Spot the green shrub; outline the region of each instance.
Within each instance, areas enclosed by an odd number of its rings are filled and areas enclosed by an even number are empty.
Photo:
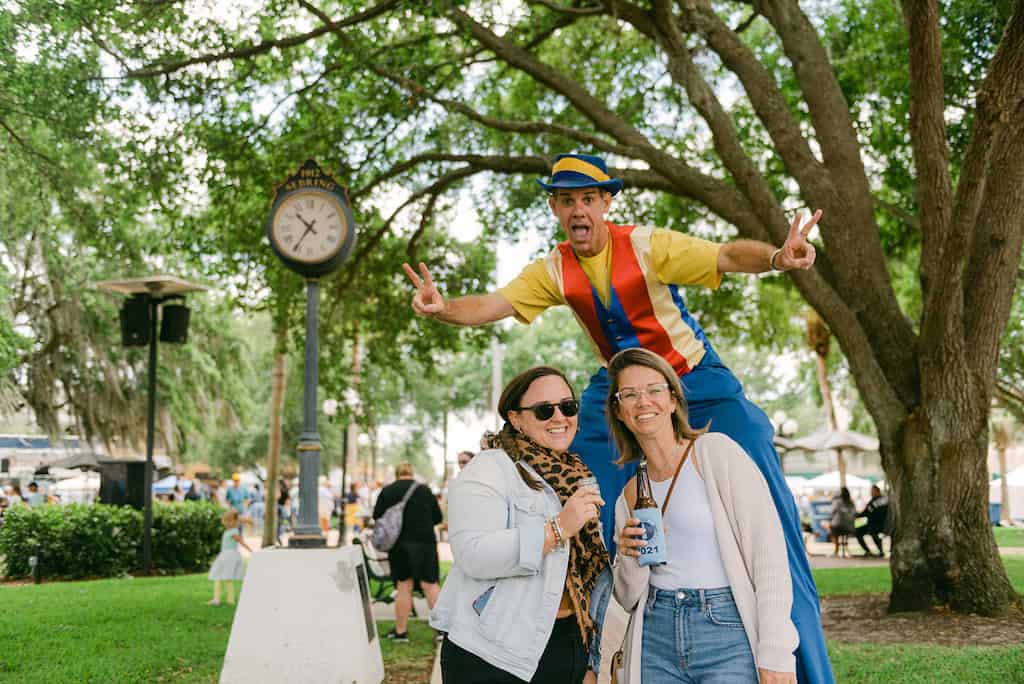
[[[165,572],[198,572],[207,570],[220,549],[220,541],[224,529],[221,522],[222,510],[212,503],[184,502],[173,504],[154,505],[153,536],[153,567]]]
[[[46,578],[111,577],[140,570],[142,566],[142,513],[129,507],[99,504],[91,505],[72,504],[67,506],[16,506],[6,511],[4,527],[0,529],[0,554],[5,560],[5,574],[10,577],[25,577],[31,573],[29,556],[38,558],[40,576]],[[172,505],[155,504],[154,508],[153,531],[153,569],[162,572],[199,571],[207,567],[218,550],[221,532],[220,509],[209,503],[184,502]]]

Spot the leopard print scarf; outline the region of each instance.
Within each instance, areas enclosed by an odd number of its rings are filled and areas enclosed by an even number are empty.
[[[522,462],[528,464],[557,494],[563,505],[576,490],[576,484],[583,478],[592,476],[592,473],[576,454],[567,452],[560,454],[538,445],[507,423],[499,434],[487,433],[481,441],[481,448],[501,448],[515,463]],[[599,523],[592,519],[569,542],[569,566],[566,586],[577,609],[576,615],[585,646],[590,644],[595,628],[589,612],[591,594],[603,569],[609,565],[609,556],[601,537]]]

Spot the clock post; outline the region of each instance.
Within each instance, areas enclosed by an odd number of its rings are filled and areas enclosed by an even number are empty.
[[[249,560],[219,679],[221,684],[249,684],[254,681],[322,681],[379,684],[384,680],[384,665],[371,605],[367,571],[361,550],[355,545],[328,548],[317,522],[317,481],[321,446],[317,426],[318,345],[318,303],[320,279],[338,267],[349,255],[355,242],[355,225],[344,191],[310,159],[288,180],[277,188],[266,231],[272,249],[287,267],[302,276],[306,283],[306,327],[304,381],[304,426],[297,449],[300,466],[300,512],[297,531],[288,545],[306,549],[299,551],[268,549],[255,552]]]
[[[289,541],[289,547],[320,548],[327,544],[318,522],[318,480],[321,446],[317,425],[318,347],[318,316],[319,278],[332,272],[345,261],[353,249],[355,240],[355,224],[344,190],[310,158],[298,171],[277,188],[267,227],[267,234],[271,247],[286,267],[302,276],[306,282],[306,325],[304,371],[304,423],[298,446],[300,508],[295,532]]]
[[[319,548],[327,545],[318,522],[318,478],[320,462],[321,443],[317,427],[318,343],[318,315],[319,281],[314,278],[306,278],[306,327],[304,369],[303,431],[298,444],[300,509],[296,528],[288,543],[289,547],[306,548]]]

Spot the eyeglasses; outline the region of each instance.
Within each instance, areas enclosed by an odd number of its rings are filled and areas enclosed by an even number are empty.
[[[579,401],[574,399],[567,399],[557,403],[545,402],[538,403],[530,406],[520,407],[512,410],[519,411],[532,411],[535,417],[541,421],[546,421],[551,419],[554,415],[555,409],[558,408],[563,416],[567,418],[577,415],[579,408]]]
[[[646,394],[650,400],[657,400],[666,396],[670,393],[669,383],[657,383],[649,385],[645,388],[636,389],[632,388],[627,389],[616,392],[615,397],[622,405],[629,405],[637,403],[640,399],[642,395]]]

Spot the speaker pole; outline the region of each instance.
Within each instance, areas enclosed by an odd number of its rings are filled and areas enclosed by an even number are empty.
[[[150,575],[152,570],[152,535],[153,457],[155,434],[157,356],[159,307],[170,299],[184,299],[184,293],[206,290],[207,288],[170,275],[154,275],[145,277],[97,282],[96,288],[124,295],[143,303],[149,314],[149,344],[146,451],[143,500],[143,510],[144,516],[142,554],[144,575]],[[143,346],[141,339],[127,333],[129,319],[127,312],[130,308],[127,303],[122,309],[122,331],[124,344]],[[168,342],[184,342],[187,338],[187,310],[186,308],[178,335],[168,333]]]
[[[152,553],[152,485],[153,459],[155,424],[157,353],[158,337],[157,333],[159,300],[146,294],[149,303],[150,319],[150,333],[148,379],[147,433],[146,438],[146,459],[144,477],[144,515],[143,538],[143,571],[146,576],[151,575]]]

